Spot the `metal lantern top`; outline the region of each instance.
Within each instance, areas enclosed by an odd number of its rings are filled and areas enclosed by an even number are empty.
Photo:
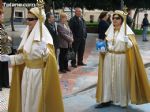
[[[44,8],[44,4],[45,4],[43,0],[37,0],[37,4],[38,8],[42,8],[40,9]]]

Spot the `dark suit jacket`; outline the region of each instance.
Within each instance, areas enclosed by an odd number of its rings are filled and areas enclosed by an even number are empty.
[[[53,39],[53,42],[56,49],[59,47],[59,38],[57,34],[57,30],[55,26],[56,25],[51,24],[47,21],[46,20],[45,25],[49,31]]]
[[[69,22],[70,29],[72,30],[73,36],[75,41],[78,40],[83,39],[81,38],[86,38],[87,37],[87,33],[86,26],[84,19],[82,18],[79,19],[79,17],[75,16],[71,18]]]
[[[73,35],[69,27],[69,25],[68,27],[66,24],[67,28],[63,26],[65,25],[61,23],[59,23],[57,27],[58,31],[59,39],[59,47],[62,48],[66,48],[70,47],[68,46],[71,41],[72,43],[73,38]]]
[[[98,28],[99,38],[100,39],[104,40],[106,35],[105,34],[105,33],[107,30],[109,26],[109,25],[106,21],[102,20],[99,22]]]

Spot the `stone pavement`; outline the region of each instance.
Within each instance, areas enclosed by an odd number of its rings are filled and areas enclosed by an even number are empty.
[[[61,87],[62,85],[64,89],[63,90],[63,95],[66,96],[67,96],[80,91],[89,87],[95,84],[97,80],[97,74],[98,58],[98,54],[95,49],[95,45],[96,37],[98,35],[90,35],[89,33],[88,38],[86,44],[86,49],[84,57],[84,63],[88,64],[86,65],[88,66],[79,66],[76,68],[72,68],[70,65],[69,67],[71,70],[72,71],[65,74],[61,74]]]
[[[87,42],[86,45],[86,49],[84,57],[84,62],[88,65],[86,66],[81,66],[76,68],[72,68],[69,64],[69,67],[71,70],[72,71],[65,74],[60,74],[60,81],[63,95],[64,99],[65,108],[65,112],[125,112],[121,109],[123,111],[117,110],[121,108],[119,107],[115,107],[113,106],[107,109],[98,110],[94,109],[95,101],[95,88],[92,87],[95,87],[97,80],[97,76],[98,58],[98,54],[96,50],[95,49],[95,42],[97,35],[98,34],[88,34]],[[143,42],[139,35],[138,37],[137,35],[137,39],[141,54],[144,62],[147,66],[147,69],[146,67],[148,74],[150,69],[148,68],[150,60],[150,41],[148,42]],[[4,112],[7,110],[7,106],[9,93],[9,89],[3,89],[2,93],[1,91],[0,94],[0,112]],[[142,108],[144,107],[136,106],[132,107],[131,105],[131,108],[133,108],[131,112],[149,112],[145,110],[141,110],[141,111],[137,108]],[[11,73],[11,67],[10,69],[10,75]],[[79,92],[81,91],[86,91],[84,92]],[[150,79],[150,73],[148,76],[149,76]],[[89,88],[93,88],[94,89],[89,89]]]
[[[73,95],[69,97],[64,99],[65,112],[150,112],[150,102],[149,104],[137,105],[129,104],[128,108],[122,108],[118,106],[112,105],[109,107],[97,109],[93,108],[96,106],[95,96],[96,88],[93,88],[88,90],[75,95]]]
[[[90,89],[86,89],[85,91],[81,92],[77,93],[79,94],[74,94],[68,97],[66,97],[64,98],[65,112],[150,112],[150,104],[137,105],[129,104],[129,106],[126,110],[126,108],[122,108],[118,106],[111,105],[111,106],[106,108],[96,109],[94,108],[96,104],[95,97],[96,88],[95,87],[91,85],[90,87],[94,87]],[[149,81],[150,79],[150,69],[149,65],[150,59],[150,42],[143,42],[140,36],[137,36],[137,40],[144,63],[146,66],[146,70],[148,75]],[[88,57],[87,62],[90,63],[87,67],[87,71],[90,67],[95,67],[95,70],[94,68],[93,72],[94,70],[96,74],[97,69],[96,67],[98,63],[98,60],[95,59],[98,58],[97,53],[96,53],[94,48],[91,52],[90,56]],[[95,74],[93,74],[92,77],[95,77]],[[83,81],[82,83],[86,84],[88,84]],[[96,81],[94,84],[96,85]]]

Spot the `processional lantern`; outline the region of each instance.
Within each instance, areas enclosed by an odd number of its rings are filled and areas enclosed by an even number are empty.
[[[40,27],[39,25],[40,29],[40,37],[42,40],[42,21],[43,23],[42,11],[44,8],[44,4],[45,4],[43,0],[37,0],[37,7],[39,8],[39,12],[40,18],[39,17]]]

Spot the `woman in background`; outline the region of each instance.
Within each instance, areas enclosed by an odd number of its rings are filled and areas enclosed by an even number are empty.
[[[107,13],[109,12],[104,11],[102,12],[101,13],[99,17],[99,22],[98,29],[99,39],[101,40],[105,40],[105,35],[106,37],[105,33],[109,26],[108,21],[107,23],[108,15]]]
[[[65,13],[61,13],[60,16],[60,23],[59,23],[57,28],[58,28],[59,41],[60,39],[59,44],[60,51],[59,58],[59,68],[60,72],[65,73],[68,71],[70,71],[70,69],[68,67],[68,61],[66,57],[68,49],[70,48],[68,47],[72,47],[73,37],[73,35],[68,25],[67,18],[67,14]]]

